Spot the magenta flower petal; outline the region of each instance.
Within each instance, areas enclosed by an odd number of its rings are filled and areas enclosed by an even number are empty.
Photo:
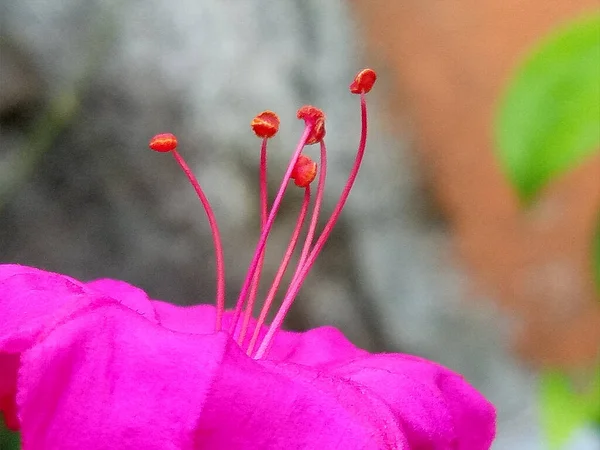
[[[398,354],[377,354],[362,357],[339,366],[330,368],[329,373],[360,383],[384,400],[401,422],[409,441],[414,448],[488,449],[495,436],[495,408],[465,381],[463,377],[439,365],[414,356]]]
[[[4,352],[17,353],[29,347],[39,333],[54,326],[69,315],[80,309],[102,300],[111,300],[121,303],[152,321],[157,321],[153,306],[143,291],[120,281],[108,280],[100,280],[86,284],[67,276],[20,265],[0,265],[0,316],[3,322],[0,331],[0,348]]]
[[[90,297],[83,284],[66,276],[45,272],[40,270],[18,265],[0,265],[0,317],[2,317],[2,326],[0,330],[0,347],[3,351],[16,353],[28,347],[40,332],[81,303],[87,303]]]
[[[328,326],[314,329],[299,333],[282,331],[276,338],[267,358],[278,361],[291,362],[317,368],[324,365],[349,361],[368,354],[365,350],[355,347],[338,329]]]
[[[347,340],[340,331],[332,327],[322,327],[300,333],[296,332],[282,331],[277,334],[272,347],[266,359],[290,362],[311,366],[315,366],[340,360],[346,360],[369,353],[356,347]],[[171,304],[154,300],[153,304],[159,321],[164,326],[175,331],[190,333],[213,333],[216,314],[215,307],[211,305],[200,305],[182,308]],[[232,318],[232,313],[227,312],[223,319],[224,329],[228,327]],[[250,319],[250,330],[254,330],[257,321]],[[266,333],[267,328],[263,327],[259,335],[262,339]],[[249,344],[250,336],[247,336],[245,344]]]
[[[20,354],[30,348],[40,335],[46,333],[76,312],[97,304],[109,302],[120,302],[141,314],[146,315],[149,320],[156,320],[153,307],[144,292],[125,283],[112,280],[103,280],[86,284],[69,277],[21,265],[0,265],[0,315],[2,322],[0,330],[0,372],[0,408],[8,425],[15,429],[17,424],[15,400],[17,370]]]
[[[152,304],[159,322],[163,326],[174,331],[185,333],[207,334],[215,332],[215,323],[216,311],[214,306],[205,304],[185,307],[182,307],[161,301],[153,300]]]
[[[110,279],[100,279],[88,282],[85,285],[90,288],[114,299],[118,301],[147,319],[153,322],[157,322],[158,318],[153,305],[145,291],[122,281]]]
[[[23,444],[28,448],[95,449],[194,449],[194,433],[208,390],[218,371],[228,338],[225,334],[204,336],[176,333],[156,325],[123,306],[115,303],[101,306],[75,317],[54,330],[22,356],[17,399],[22,427]]]
[[[255,361],[247,357],[225,333],[206,335],[175,333],[152,323],[119,305],[114,304],[101,306],[75,317],[55,329],[22,356],[18,400],[24,445],[31,448],[94,449],[124,448],[168,449],[325,448],[353,449],[406,448],[406,442],[391,413],[379,399],[351,383],[297,365]]]
[[[221,376],[215,380],[199,423],[198,436],[204,448],[245,448],[368,449],[411,449],[401,427],[388,407],[375,395],[357,384],[302,365],[269,361],[257,362],[232,349],[222,363]],[[230,429],[235,429],[235,434],[231,434]]]
[[[0,397],[0,407],[10,428],[17,428],[17,423],[15,399],[17,372],[19,365],[20,353],[30,347],[40,334],[70,312],[79,301],[83,303],[89,302],[89,295],[86,294],[82,284],[70,278],[19,265],[0,265],[0,315],[2,319],[0,329]]]
[[[258,361],[248,357],[227,332],[214,333],[215,307],[204,305],[184,308],[149,299],[143,291],[120,281],[100,280],[85,284],[57,274],[16,266],[0,267],[0,315],[5,318],[0,327],[0,361],[4,369],[0,376],[0,407],[13,429],[20,424],[26,448],[84,448],[92,450],[107,448],[184,448],[194,449],[279,448],[402,449],[417,448],[475,450],[488,449],[495,432],[494,408],[458,375],[434,363],[406,355],[389,354],[373,355],[352,345],[339,331],[328,326],[301,333],[279,331],[267,358]],[[233,316],[227,312],[222,320],[226,327]]]

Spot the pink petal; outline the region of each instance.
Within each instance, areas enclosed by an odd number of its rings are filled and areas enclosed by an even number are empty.
[[[18,425],[14,398],[16,390],[25,445],[32,448],[197,448],[346,448],[410,448],[425,448],[488,449],[495,432],[495,414],[492,406],[458,375],[434,363],[404,355],[371,355],[353,346],[338,330],[327,326],[303,333],[279,332],[266,359],[257,362],[247,357],[226,333],[214,333],[215,308],[211,306],[179,307],[148,299],[144,292],[126,283],[112,280],[99,280],[85,284],[67,277],[22,266],[0,266],[0,364],[4,369],[0,375],[0,408],[12,426]],[[223,319],[226,330],[232,315],[228,312]],[[19,379],[15,378],[20,363]]]
[[[332,327],[323,327],[300,333],[298,332],[281,331],[276,335],[271,349],[265,359],[290,362],[314,367],[331,362],[350,359],[368,354],[366,351],[357,348],[346,339],[340,331]],[[178,332],[206,334],[214,332],[216,312],[215,307],[211,305],[200,305],[188,307],[182,307],[159,301],[153,301],[158,319],[163,326]],[[223,329],[228,329],[233,313],[227,310],[223,318]],[[267,327],[263,327],[259,335],[259,343],[266,333]],[[252,333],[257,322],[251,318],[249,329]],[[244,349],[249,344],[250,332],[246,339]]]
[[[351,360],[369,354],[369,353],[355,346],[346,339],[342,332],[335,328],[327,326],[309,330],[305,332],[292,332],[280,331],[276,336],[272,347],[265,358],[270,360],[291,362],[317,368],[324,365]]]
[[[334,374],[361,384],[386,401],[402,424],[412,448],[451,448],[461,450],[488,450],[495,435],[495,409],[488,401],[465,381],[463,377],[437,364],[413,356],[397,354],[380,354],[366,356],[330,369],[329,373]]]
[[[495,412],[493,406],[475,390],[460,376],[437,364],[407,355],[373,355],[352,345],[339,330],[331,327],[324,327],[301,333],[283,331],[278,334],[266,359],[298,364],[319,369],[324,373],[359,383],[363,391],[384,399],[399,423],[403,424],[410,441],[415,448],[442,448],[451,447],[459,449],[488,449],[495,433]],[[206,305],[185,310],[172,305],[165,305],[159,309],[162,318],[163,311],[169,310],[168,326],[177,326],[182,331],[194,332],[198,331],[209,332],[214,325],[214,307]],[[231,314],[226,312],[224,323],[228,325]],[[267,331],[263,328],[261,336]],[[199,328],[196,324],[203,323]]]
[[[47,330],[78,310],[98,302],[114,301],[122,303],[150,320],[156,321],[153,306],[144,292],[123,282],[111,280],[101,280],[87,284],[66,276],[20,265],[0,265],[0,317],[2,317],[2,326],[0,330],[0,353],[17,353],[29,347],[41,332]]]
[[[66,276],[20,265],[0,265],[0,316],[2,320],[0,330],[0,370],[0,409],[13,428],[17,422],[14,394],[16,390],[16,378],[20,353],[30,348],[40,335],[47,333],[73,315],[97,304],[120,302],[147,316],[150,320],[155,320],[153,306],[142,291],[119,281],[103,280],[86,284]]]
[[[23,355],[17,397],[21,417],[24,446],[32,448],[91,449],[117,448],[176,449],[308,448],[352,449],[407,448],[402,434],[389,409],[379,398],[357,385],[299,365],[268,362],[257,362],[247,357],[225,333],[206,335],[176,333],[148,321],[120,305],[110,304],[91,309],[56,328]]]
[[[301,365],[278,363],[270,361],[255,362],[236,351],[234,343],[223,362],[220,376],[216,379],[208,396],[199,425],[198,436],[202,443],[201,448],[251,448],[364,449],[405,449],[409,448],[399,423],[396,422],[391,411],[378,397],[356,384]]]
[[[161,325],[174,331],[185,333],[208,334],[213,333],[215,329],[216,310],[212,305],[178,306],[161,301],[153,300],[152,303],[158,320]]]
[[[85,283],[87,287],[97,291],[118,301],[147,319],[156,323],[158,319],[153,303],[149,298],[145,291],[120,280],[106,279],[99,279]]]
[[[99,307],[75,318],[55,329],[44,339],[23,355],[18,386],[17,402],[20,410],[24,446],[32,448],[90,449],[118,448],[131,449],[193,449],[193,433],[204,402],[206,392],[216,374],[228,339],[226,335],[199,336],[175,333],[154,324],[121,305],[112,304]]]
[[[40,334],[54,325],[74,310],[74,305],[80,302],[87,304],[89,300],[81,283],[63,276],[23,266],[13,265],[0,265],[0,316],[2,320],[0,330],[0,396],[0,409],[13,429],[18,422],[14,398],[16,390],[16,379],[20,353],[30,347]]]

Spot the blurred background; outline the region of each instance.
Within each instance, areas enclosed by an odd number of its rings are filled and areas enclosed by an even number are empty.
[[[324,215],[333,208],[354,158],[359,135],[360,107],[346,87],[362,66],[376,68],[380,80],[370,96],[371,129],[365,162],[340,223],[301,292],[287,323],[293,330],[333,323],[358,345],[372,350],[401,351],[434,359],[462,373],[497,405],[499,430],[494,449],[596,449],[600,443],[596,409],[579,410],[580,395],[595,383],[600,342],[600,304],[590,261],[593,234],[600,209],[600,155],[596,152],[547,184],[527,207],[523,206],[496,139],[498,110],[523,57],[556,28],[597,11],[596,0],[245,0],[143,0],[0,0],[0,261],[33,265],[86,280],[102,277],[120,278],[143,288],[153,297],[183,304],[212,302],[215,289],[213,251],[208,224],[193,192],[171,158],[147,150],[149,137],[164,130],[177,134],[181,152],[195,170],[215,210],[224,238],[229,300],[234,301],[257,240],[259,142],[248,123],[260,111],[271,108],[282,117],[281,132],[269,142],[271,197],[302,129],[294,113],[303,104],[312,103],[326,111],[329,166]],[[287,198],[269,245],[264,280],[273,276],[296,217],[300,196],[292,191]]]

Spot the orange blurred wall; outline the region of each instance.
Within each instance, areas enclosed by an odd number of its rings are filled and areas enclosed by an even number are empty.
[[[583,365],[597,357],[600,344],[600,305],[591,280],[590,245],[595,220],[600,210],[600,157],[596,157],[551,186],[532,209],[524,211],[519,208],[514,194],[501,173],[494,156],[492,128],[495,104],[512,71],[527,50],[554,27],[598,7],[596,0],[351,0],[366,39],[368,65],[380,66],[391,91],[390,124],[401,127],[410,119],[425,176],[451,225],[463,260],[473,276],[474,288],[494,299],[517,319],[516,349],[535,364]]]

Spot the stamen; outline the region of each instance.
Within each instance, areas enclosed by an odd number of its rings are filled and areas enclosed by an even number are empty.
[[[358,74],[350,88],[352,93],[360,93],[361,111],[361,135],[355,162],[339,200],[332,214],[298,275],[293,279],[283,300],[281,306],[267,332],[254,358],[259,359],[263,357],[269,349],[276,331],[280,328],[286,315],[317,257],[330,235],[332,230],[336,223],[346,202],[359,170],[365,151],[367,135],[367,111],[365,93],[371,89],[376,77],[372,76],[376,73],[368,68]]]
[[[305,188],[305,195],[291,239],[262,309],[246,353],[251,356],[272,303],[295,248],[306,217],[311,195],[310,184],[316,176],[317,166],[311,159],[301,153],[305,146],[319,142],[321,147],[321,170],[315,203],[308,231],[294,275],[277,313],[254,357],[256,359],[262,358],[270,348],[274,336],[281,325],[309,272],[330,235],[346,202],[359,170],[364,154],[367,136],[367,109],[365,96],[372,88],[376,80],[376,73],[370,69],[365,69],[357,74],[350,86],[350,92],[360,94],[361,116],[361,135],[355,162],[336,206],[315,244],[311,249],[322,205],[326,175],[327,160],[324,140],[325,132],[325,115],[320,109],[307,105],[298,110],[297,117],[305,121],[304,131],[292,156],[270,211],[268,207],[267,178],[267,140],[277,133],[280,122],[276,114],[265,110],[253,119],[251,126],[256,135],[262,138],[259,184],[260,188],[260,213],[261,231],[257,245],[237,300],[229,330],[230,335],[235,336],[242,308],[246,302],[243,324],[237,340],[242,346],[247,332],[258,290],[265,253],[266,243],[282,201],[290,178],[299,186]],[[149,144],[150,148],[159,152],[172,152],[173,156],[188,178],[206,212],[212,232],[216,256],[217,285],[215,330],[221,331],[225,305],[225,271],[221,238],[214,213],[198,181],[187,164],[177,151],[177,139],[171,132],[153,136]]]
[[[320,156],[321,170],[319,176],[319,180],[315,204],[313,210],[311,220],[305,241],[298,261],[297,266],[291,281],[291,285],[297,280],[303,267],[309,251],[312,244],[321,209],[326,179],[327,161],[325,141],[321,139],[320,144],[321,155]],[[265,320],[268,309],[271,305],[274,296],[279,285],[278,281],[268,296],[258,321],[253,337],[247,352],[250,357],[260,330]],[[267,311],[262,314],[266,307]],[[286,260],[286,268],[288,262]]]
[[[305,145],[311,145],[316,143],[322,141],[325,135],[325,115],[322,110],[311,105],[305,105],[297,111],[297,118],[300,119],[305,120],[305,122],[313,122],[314,124],[313,132],[309,136]]]
[[[318,185],[316,199],[307,235],[292,281],[295,279],[308,254],[309,249],[312,244],[314,234],[319,217],[322,203],[326,178],[327,166],[326,147],[324,141],[325,130],[324,123],[325,115],[320,109],[307,105],[299,109],[297,114],[299,118],[306,117],[312,117],[321,124],[320,128],[321,132],[320,136],[316,136],[320,145],[320,160],[321,168]]]
[[[251,127],[256,135],[261,138],[266,139],[273,137],[278,131],[280,124],[280,120],[276,113],[269,110],[266,110],[257,115],[251,122]]]
[[[372,88],[377,78],[376,72],[369,68],[367,68],[362,70],[357,74],[352,82],[349,87],[351,93],[356,94],[368,93]]]
[[[221,330],[223,313],[225,308],[225,270],[222,245],[218,227],[214,213],[198,181],[185,161],[176,150],[177,144],[177,139],[173,134],[169,133],[155,135],[150,141],[149,145],[151,149],[160,152],[171,152],[176,161],[188,178],[204,208],[210,225],[215,249],[216,257],[217,286],[216,299],[217,308],[216,313],[215,329],[217,332]]]
[[[305,241],[292,282],[297,276],[307,257],[311,245],[313,241],[314,235],[318,221],[322,204],[326,179],[327,165],[327,161],[326,148],[324,140],[320,140],[320,160],[321,168],[319,176],[319,181],[317,189],[316,199],[309,227]]]
[[[265,248],[266,242],[287,187],[292,172],[302,150],[315,127],[315,120],[306,120],[305,128],[295,151],[291,159],[282,181],[278,192],[276,196],[263,231],[262,231],[245,279],[238,298],[229,332],[233,336],[236,328],[244,301],[248,293],[252,279],[259,263],[261,255]]]
[[[155,135],[149,142],[149,147],[153,150],[159,152],[169,152],[175,150],[178,144],[176,136],[171,133],[164,133]]]
[[[253,350],[259,335],[261,329],[265,321],[276,294],[294,251],[302,228],[306,217],[311,195],[310,185],[305,186],[305,194],[295,227],[291,238],[283,258],[262,308],[250,342],[247,351],[248,356],[251,356]]]
[[[293,171],[292,172],[290,177],[298,187],[305,187],[309,186],[316,176],[317,170],[317,164],[309,157],[305,155],[301,154],[298,159]]]
[[[256,135],[263,138],[261,147],[259,177],[260,201],[260,230],[263,231],[267,221],[268,201],[267,178],[267,141],[277,133],[280,123],[279,117],[273,111],[263,111],[252,120],[251,126]],[[244,318],[240,334],[238,338],[238,342],[241,346],[245,338],[249,322],[252,316],[254,305],[258,291],[265,256],[265,252],[263,249],[256,272],[253,278],[247,303],[244,314]]]

